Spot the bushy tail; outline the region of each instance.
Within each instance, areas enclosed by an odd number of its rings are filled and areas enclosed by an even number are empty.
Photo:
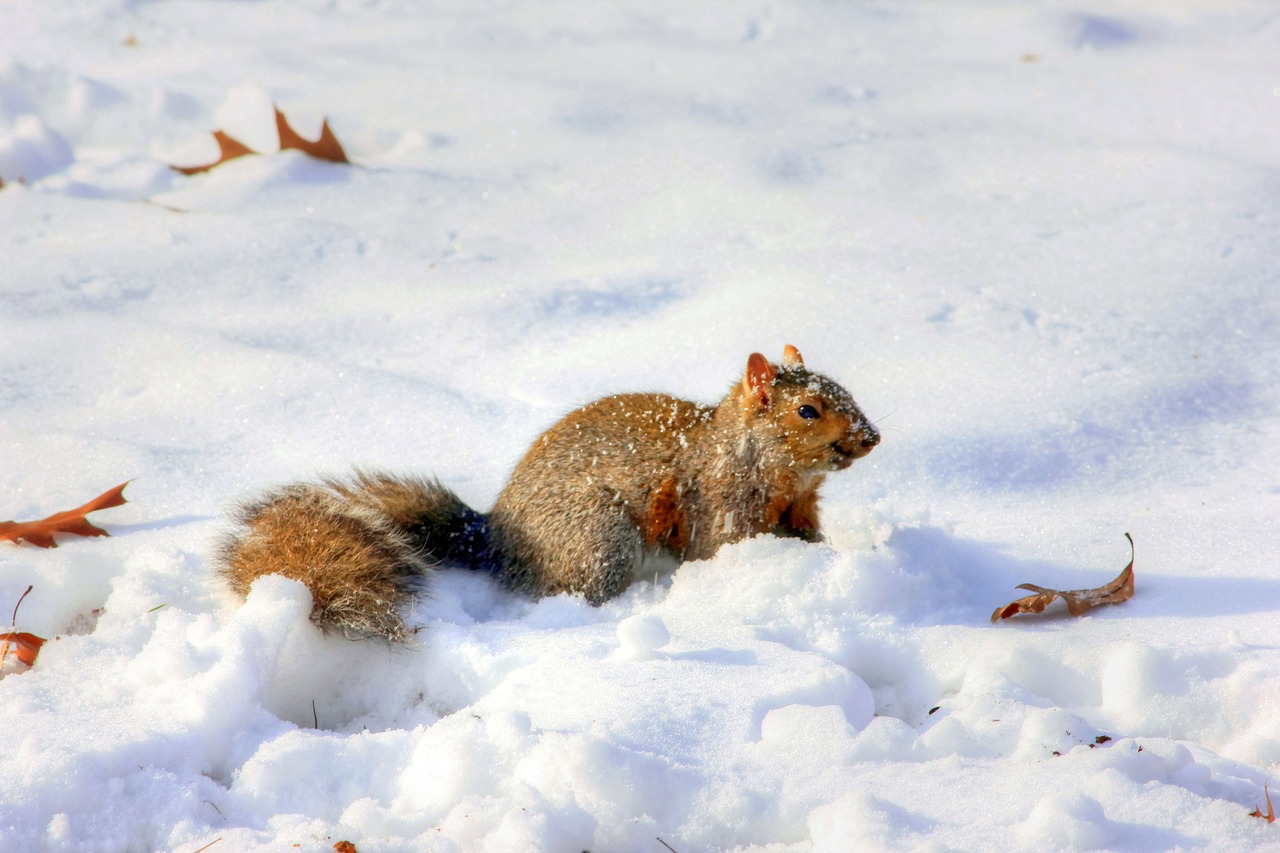
[[[229,536],[220,548],[221,572],[235,591],[245,595],[252,581],[263,575],[280,574],[306,584],[313,596],[312,619],[326,629],[337,629],[349,636],[381,636],[393,641],[407,640],[411,634],[400,613],[422,590],[431,571],[442,564],[496,571],[497,559],[489,545],[488,522],[437,481],[358,470],[350,479],[295,484],[277,488],[242,506],[236,516],[245,529]]]

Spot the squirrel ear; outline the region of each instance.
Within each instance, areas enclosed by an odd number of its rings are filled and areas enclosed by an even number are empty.
[[[768,409],[772,402],[772,386],[776,376],[776,372],[773,366],[759,353],[752,353],[748,360],[747,369],[743,381],[743,389],[747,399],[754,403],[754,407],[760,410]]]
[[[804,367],[804,362],[801,353],[793,345],[787,344],[784,348],[782,360],[783,364],[789,367]]]

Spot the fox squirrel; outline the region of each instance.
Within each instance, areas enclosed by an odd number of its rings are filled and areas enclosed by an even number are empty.
[[[313,621],[351,636],[382,636],[397,642],[410,636],[400,612],[422,590],[436,566],[470,567],[494,574],[514,590],[537,596],[570,591],[597,605],[622,593],[649,560],[680,561],[709,558],[721,546],[764,532],[819,541],[818,490],[828,471],[844,470],[879,444],[880,435],[841,385],[805,368],[800,352],[788,344],[780,366],[752,353],[743,376],[716,407],[704,406],[661,394],[623,394],[606,397],[571,412],[537,439],[517,466],[488,517],[474,511],[436,480],[359,471],[350,478],[283,486],[241,506],[237,519],[245,529],[227,537],[220,550],[221,573],[241,595],[258,576],[276,573],[304,582],[314,595]]]

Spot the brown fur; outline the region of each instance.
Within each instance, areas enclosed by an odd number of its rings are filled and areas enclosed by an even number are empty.
[[[828,472],[843,469],[877,445],[880,436],[840,385],[805,368],[800,353],[788,345],[780,367],[753,353],[742,378],[714,408],[659,394],[624,394],[607,397],[573,411],[538,438],[517,466],[486,520],[435,481],[358,472],[352,480],[296,485],[274,491],[244,508],[239,519],[248,531],[228,540],[223,550],[224,575],[242,593],[257,576],[276,572],[306,582],[315,596],[315,620],[351,634],[375,634],[402,640],[408,633],[398,613],[417,591],[419,582],[437,562],[492,570],[511,588],[532,595],[578,592],[597,605],[621,593],[646,557],[663,556],[676,561],[709,558],[722,545],[765,532],[819,541],[818,490]]]
[[[654,490],[647,513],[642,520],[646,535],[646,545],[650,548],[665,548],[676,554],[683,554],[687,541],[688,533],[684,515],[680,508],[680,486],[675,477],[668,477]]]
[[[350,635],[382,635],[397,641],[408,637],[399,609],[411,594],[411,584],[434,566],[415,550],[409,536],[385,515],[365,503],[349,500],[349,488],[329,484],[289,486],[269,493],[241,510],[239,520],[249,532],[226,543],[222,551],[224,575],[234,590],[245,595],[253,579],[266,574],[279,574],[303,582],[313,593],[313,618],[322,625],[338,627]]]

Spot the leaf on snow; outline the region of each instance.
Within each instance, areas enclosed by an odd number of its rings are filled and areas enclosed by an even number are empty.
[[[1254,811],[1249,814],[1249,816],[1265,819],[1269,823],[1274,823],[1277,819],[1271,802],[1269,796],[1269,792],[1266,785],[1264,785],[1264,794],[1268,808],[1266,813],[1261,812],[1260,808],[1256,805]]]
[[[275,115],[281,150],[295,149],[315,158],[340,163],[350,163],[344,151],[328,124],[326,119],[322,119],[320,136],[316,141],[310,142],[304,139],[291,128],[283,112],[276,106]]]
[[[35,660],[40,648],[46,640],[33,634],[16,631],[16,620],[18,609],[27,596],[32,590],[34,586],[29,585],[19,598],[14,607],[10,631],[0,635],[0,667],[8,657],[11,645],[15,650],[15,657],[29,667],[34,665]]]
[[[127,480],[74,510],[56,513],[44,519],[28,522],[0,521],[0,539],[17,543],[24,541],[36,546],[45,548],[58,547],[52,534],[65,533],[83,536],[109,536],[107,532],[88,522],[85,517],[88,513],[121,505],[127,502],[123,495],[124,488],[129,484]]]
[[[307,141],[290,126],[284,114],[277,105],[274,110],[280,150],[292,149],[301,151],[311,157],[337,163],[350,163],[344,150],[325,119],[323,119],[319,138],[314,141]],[[219,146],[219,159],[207,164],[196,166],[171,166],[174,170],[187,175],[192,175],[206,172],[225,162],[248,155],[259,153],[220,130],[215,130],[213,135]]]
[[[28,666],[33,666],[41,646],[47,641],[45,639],[29,633],[23,632],[10,631],[0,635],[0,664],[9,653],[9,648],[12,644],[14,650],[14,654],[17,659]]]
[[[1129,600],[1134,595],[1133,544],[1131,536],[1126,532],[1131,548],[1131,559],[1123,571],[1110,583],[1093,589],[1062,591],[1050,589],[1031,584],[1021,584],[1017,588],[1031,590],[1034,594],[1017,600],[995,610],[991,618],[993,623],[1020,613],[1040,613],[1057,598],[1061,597],[1066,603],[1070,615],[1079,616],[1098,605],[1119,603]]]
[[[337,853],[358,853],[356,846],[352,842],[345,840],[341,840],[334,844],[334,848]]]
[[[257,153],[242,143],[220,130],[215,130],[213,135],[218,144],[220,153],[217,160],[205,165],[184,167],[176,166],[171,166],[171,168],[183,174],[190,175],[206,172],[227,161],[248,155]]]

